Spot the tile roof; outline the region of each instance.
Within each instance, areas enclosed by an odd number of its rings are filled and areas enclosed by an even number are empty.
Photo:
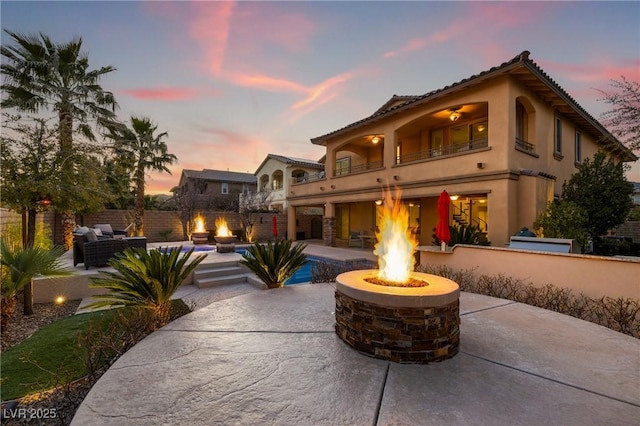
[[[370,116],[324,135],[310,139],[313,144],[326,145],[326,140],[409,109],[417,107],[430,101],[498,76],[509,73],[513,75],[532,90],[540,95],[544,101],[550,104],[561,113],[569,117],[593,135],[604,148],[619,155],[625,161],[634,161],[639,159],[585,110],[563,89],[534,62],[529,58],[530,52],[524,51],[512,59],[490,69],[439,89],[417,96],[394,96]]]
[[[187,178],[193,178],[214,181],[228,182],[249,183],[256,183],[257,179],[253,174],[249,173],[235,172],[218,170],[206,169],[200,171],[184,169],[181,174]]]
[[[273,159],[289,165],[297,165],[303,167],[313,168],[323,170],[325,165],[317,161],[299,158],[286,156],[275,154],[267,154],[267,156],[256,170],[256,175],[259,171],[269,159]]]

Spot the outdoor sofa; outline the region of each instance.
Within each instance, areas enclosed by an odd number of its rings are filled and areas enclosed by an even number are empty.
[[[111,226],[107,224],[94,225],[94,228],[78,227],[74,232],[73,254],[74,266],[82,262],[87,270],[92,266],[103,266],[107,265],[108,261],[118,253],[123,251],[127,248],[142,248],[146,249],[146,237],[134,237],[128,238],[125,231],[113,230]]]

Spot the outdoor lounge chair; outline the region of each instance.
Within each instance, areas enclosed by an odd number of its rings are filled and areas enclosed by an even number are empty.
[[[349,240],[348,245],[350,247],[358,247],[363,248],[364,246],[364,240],[362,237],[361,233],[357,232],[351,232],[349,236]]]

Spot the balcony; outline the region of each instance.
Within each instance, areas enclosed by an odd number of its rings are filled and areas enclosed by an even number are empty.
[[[333,175],[334,177],[360,173],[372,170],[377,170],[383,168],[383,161],[373,161],[360,164],[350,165],[344,167],[340,167],[335,169]]]
[[[438,157],[467,153],[471,151],[479,150],[488,147],[488,139],[479,139],[462,144],[450,144],[438,148],[417,152],[405,154],[398,156],[396,160],[396,164],[402,164],[420,161]]]
[[[515,145],[516,149],[523,152],[528,154],[538,156],[535,152],[535,145],[532,144],[520,138],[516,137],[515,141]]]
[[[318,172],[320,173],[311,174],[303,176],[299,176],[291,178],[291,184],[296,184],[314,181],[325,179],[325,172],[323,171]]]

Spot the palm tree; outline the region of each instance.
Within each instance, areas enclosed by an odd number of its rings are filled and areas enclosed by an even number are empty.
[[[299,243],[292,247],[292,241],[288,240],[277,240],[274,242],[269,241],[266,245],[255,243],[247,248],[240,263],[246,266],[253,272],[266,284],[268,288],[276,288],[283,287],[285,281],[291,277],[294,273],[306,263],[306,256],[303,252],[306,247],[305,243]]]
[[[69,268],[62,265],[59,258],[64,252],[63,248],[57,247],[50,250],[37,246],[28,246],[24,247],[20,244],[9,244],[4,237],[0,239],[0,263],[2,270],[1,275],[1,296],[0,300],[1,312],[1,325],[4,331],[14,313],[16,300],[15,299],[16,294],[27,285],[31,285],[34,277],[39,275],[46,276],[58,275],[63,276],[70,275],[73,271]]]
[[[171,173],[167,166],[172,164],[178,159],[175,155],[168,153],[167,144],[162,139],[168,135],[167,131],[154,136],[158,126],[153,124],[149,118],[140,118],[131,116],[131,129],[124,125],[112,126],[109,130],[109,137],[115,141],[114,148],[118,158],[131,172],[133,176],[135,199],[135,214],[134,219],[136,236],[144,236],[144,224],[143,220],[145,207],[145,173],[149,170]]]
[[[127,306],[146,309],[150,310],[154,324],[159,327],[167,323],[170,315],[171,297],[184,281],[204,259],[207,255],[199,255],[190,264],[186,264],[194,249],[193,247],[183,255],[180,247],[175,249],[157,250],[148,251],[142,248],[128,249],[118,254],[107,263],[117,271],[115,272],[100,271],[103,276],[91,277],[89,287],[109,289],[109,293],[93,296],[97,301],[87,306],[93,308],[119,306]]]
[[[35,113],[50,110],[57,114],[59,123],[60,162],[65,162],[67,171],[73,172],[73,138],[74,131],[94,142],[95,136],[89,124],[89,120],[95,120],[98,125],[106,125],[114,120],[117,104],[111,92],[104,91],[98,83],[101,77],[115,70],[113,66],[105,66],[95,70],[89,70],[88,57],[82,50],[82,38],[75,38],[68,43],[57,44],[44,34],[26,35],[4,30],[13,39],[14,45],[2,45],[0,52],[5,59],[0,67],[4,80],[1,87],[5,95],[0,104],[1,108],[15,108],[20,111]],[[61,210],[64,238],[64,245],[67,250],[71,248],[73,240],[72,232],[75,225],[74,209],[83,205],[82,201],[73,196],[71,178],[63,179],[61,185],[67,194],[55,201],[56,207]]]

